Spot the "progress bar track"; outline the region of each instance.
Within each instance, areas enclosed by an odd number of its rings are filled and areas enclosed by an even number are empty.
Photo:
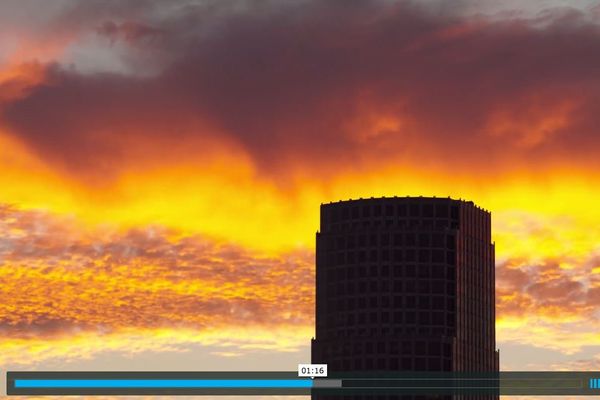
[[[600,395],[600,372],[511,372],[488,373],[441,373],[393,372],[330,373],[329,378],[299,378],[296,372],[7,372],[7,395],[167,395],[171,394],[196,395],[307,395],[311,394],[342,395],[369,394],[373,395],[406,394],[434,395],[439,394],[462,395]]]

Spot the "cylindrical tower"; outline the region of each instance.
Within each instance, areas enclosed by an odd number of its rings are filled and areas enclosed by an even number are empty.
[[[491,241],[491,214],[470,202],[445,198],[395,197],[343,201],[321,205],[320,226],[316,241],[316,335],[312,343],[312,363],[328,363],[330,371],[498,371],[498,357],[495,349],[494,246]]]

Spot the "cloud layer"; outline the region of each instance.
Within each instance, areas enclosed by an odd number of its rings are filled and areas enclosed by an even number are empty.
[[[216,3],[188,6],[159,16],[109,9],[83,26],[74,16],[88,15],[84,5],[65,14],[63,25],[78,25],[69,43],[77,43],[78,36],[96,35],[119,51],[120,57],[136,67],[137,74],[87,74],[62,64],[60,58],[47,65],[45,81],[30,88],[28,94],[6,103],[1,116],[13,133],[49,162],[74,174],[84,172],[111,175],[128,166],[206,156],[219,144],[248,155],[264,175],[287,175],[299,170],[331,172],[350,163],[363,170],[395,162],[422,162],[442,168],[450,164],[461,171],[474,167],[492,173],[514,168],[541,168],[566,163],[582,168],[596,165],[598,119],[594,109],[599,99],[600,30],[587,13],[573,9],[553,9],[532,17],[511,18],[472,17],[435,13],[428,8],[407,2],[391,3],[369,0],[352,2],[265,3],[257,7]],[[130,14],[139,20],[122,19]]]
[[[85,345],[88,336],[107,342],[97,350],[127,350],[118,346],[119,341],[113,338],[136,336],[139,343],[131,348],[146,346],[138,336],[147,332],[149,350],[177,345],[181,342],[200,342],[219,335],[223,346],[228,342],[238,342],[240,349],[265,346],[295,346],[275,338],[277,332],[287,327],[301,330],[312,325],[313,273],[311,253],[283,254],[277,258],[254,255],[234,246],[217,243],[197,237],[178,237],[176,233],[155,227],[123,232],[101,231],[82,233],[72,220],[54,217],[43,212],[25,211],[3,205],[0,211],[0,280],[3,289],[0,295],[0,330],[3,344],[27,342],[61,350],[57,343],[67,346],[71,339]],[[235,330],[261,332],[262,337],[235,338]],[[293,342],[294,334],[290,332],[288,342]],[[4,362],[13,352],[6,351]],[[19,362],[28,361],[22,355]]]

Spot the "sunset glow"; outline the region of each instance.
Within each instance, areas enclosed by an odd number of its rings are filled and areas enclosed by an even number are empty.
[[[124,5],[114,10],[92,3],[66,1],[64,10],[53,10],[26,29],[0,22],[0,237],[0,365],[36,368],[49,362],[62,366],[114,352],[131,355],[185,352],[195,345],[206,346],[219,357],[238,357],[255,349],[283,352],[307,351],[314,328],[314,247],[321,203],[351,198],[389,196],[435,196],[467,199],[492,212],[497,270],[497,340],[506,369],[540,368],[535,359],[519,365],[501,349],[506,345],[521,345],[575,357],[552,365],[598,366],[600,355],[600,150],[599,117],[600,32],[598,14],[564,6],[530,14],[471,13],[467,9],[446,15],[415,4],[367,1],[345,6],[308,1],[302,10],[287,2],[245,7],[189,5],[189,10],[157,2],[150,8]],[[577,356],[584,346],[595,347],[592,357]]]

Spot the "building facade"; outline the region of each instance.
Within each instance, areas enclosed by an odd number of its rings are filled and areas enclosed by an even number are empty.
[[[331,371],[499,371],[499,360],[495,345],[495,284],[494,245],[491,241],[491,214],[470,202],[445,198],[395,197],[343,201],[321,205],[320,228],[316,240],[316,335],[312,342],[312,363],[327,363]]]

